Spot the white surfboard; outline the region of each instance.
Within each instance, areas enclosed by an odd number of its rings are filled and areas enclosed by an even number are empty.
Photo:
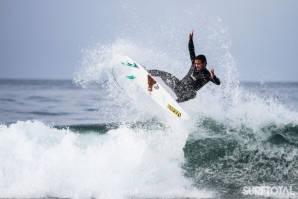
[[[130,68],[129,73],[126,77],[132,81],[136,82],[139,86],[143,88],[144,92],[150,96],[153,100],[163,108],[173,115],[179,118],[188,120],[192,119],[170,95],[149,73],[142,67],[132,59],[126,56],[125,55],[122,59],[121,64],[125,66]]]

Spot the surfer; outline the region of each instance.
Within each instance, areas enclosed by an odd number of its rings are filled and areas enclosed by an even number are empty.
[[[157,70],[148,70],[148,73],[153,76],[157,76],[161,78],[167,86],[171,88],[178,98],[176,100],[178,103],[187,101],[196,97],[196,91],[197,91],[210,81],[217,85],[220,85],[220,79],[215,76],[213,68],[210,72],[206,69],[207,63],[206,57],[201,54],[195,57],[195,51],[193,42],[193,38],[194,30],[191,30],[189,37],[189,41],[188,46],[191,60],[192,64],[190,69],[186,76],[181,80],[169,73],[163,71]]]

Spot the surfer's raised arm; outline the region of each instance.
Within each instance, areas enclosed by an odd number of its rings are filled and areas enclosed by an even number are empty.
[[[216,77],[214,73],[214,69],[211,69],[210,72],[210,77],[211,77],[210,81],[217,85],[220,85],[220,79]]]
[[[189,41],[188,45],[190,56],[190,58],[192,62],[192,64],[194,64],[195,56],[195,51],[193,42],[193,38],[194,30],[191,30],[190,34],[189,35]]]

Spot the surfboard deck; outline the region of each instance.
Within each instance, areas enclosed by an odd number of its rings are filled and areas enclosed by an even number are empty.
[[[191,118],[182,108],[170,95],[143,67],[128,56],[123,56],[121,63],[123,65],[130,68],[129,73],[126,77],[140,86],[146,94],[150,96],[155,102],[167,111],[173,115],[179,118],[183,119],[190,120]]]

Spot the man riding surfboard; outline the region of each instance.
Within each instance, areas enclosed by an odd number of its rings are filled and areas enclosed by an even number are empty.
[[[220,79],[215,76],[213,68],[209,71],[206,69],[207,63],[206,57],[201,54],[195,57],[195,52],[194,48],[193,39],[194,30],[191,30],[189,37],[189,41],[188,46],[191,60],[192,64],[190,69],[186,76],[181,80],[171,74],[164,71],[156,70],[148,70],[148,73],[153,76],[157,76],[161,78],[167,86],[171,88],[178,98],[175,100],[179,103],[187,101],[196,97],[196,91],[197,91],[210,81],[217,85],[220,85]]]

